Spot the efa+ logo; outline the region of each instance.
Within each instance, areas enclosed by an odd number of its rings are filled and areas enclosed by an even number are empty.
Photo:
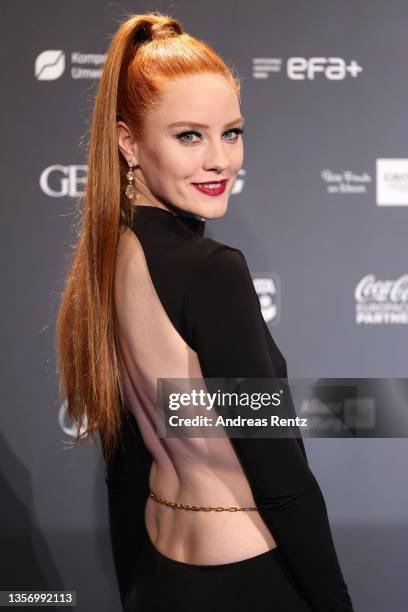
[[[66,64],[65,53],[61,50],[45,50],[36,57],[35,64],[35,76],[37,80],[55,80],[61,77],[64,73]]]
[[[341,57],[288,57],[284,65],[284,59],[280,57],[257,57],[253,58],[253,77],[257,79],[267,79],[271,73],[281,73],[285,65],[287,78],[293,80],[314,80],[319,74],[328,80],[337,81],[345,80],[349,76],[353,78],[358,77],[363,70],[362,66],[354,60],[348,61]]]

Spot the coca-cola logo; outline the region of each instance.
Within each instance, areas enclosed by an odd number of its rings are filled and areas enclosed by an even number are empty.
[[[395,280],[376,280],[375,275],[369,274],[362,278],[355,288],[355,298],[357,302],[364,303],[373,301],[382,302],[408,302],[408,274],[403,275]]]

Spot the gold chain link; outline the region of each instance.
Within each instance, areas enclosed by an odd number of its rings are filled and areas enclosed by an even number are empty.
[[[255,511],[259,510],[255,507],[222,507],[200,506],[191,505],[174,502],[161,498],[151,491],[149,491],[149,496],[155,501],[162,504],[170,507],[174,509],[188,510],[197,511],[217,511],[215,512],[226,511],[232,512],[241,511]]]

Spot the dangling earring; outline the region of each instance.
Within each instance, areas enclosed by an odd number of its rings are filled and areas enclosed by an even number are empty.
[[[135,188],[133,182],[135,178],[135,176],[133,170],[133,165],[131,161],[128,161],[129,169],[128,173],[127,174],[128,183],[126,189],[126,196],[132,201],[135,195]]]

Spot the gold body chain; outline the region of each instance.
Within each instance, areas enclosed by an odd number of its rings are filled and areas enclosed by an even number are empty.
[[[170,507],[174,509],[189,510],[196,511],[215,511],[217,512],[224,511],[234,512],[239,511],[255,511],[259,510],[255,507],[222,507],[200,506],[191,505],[178,503],[161,498],[151,491],[149,491],[149,496],[155,501]]]

